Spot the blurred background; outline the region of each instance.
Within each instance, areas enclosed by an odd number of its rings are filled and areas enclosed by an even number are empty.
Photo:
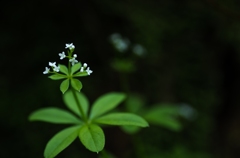
[[[137,102],[146,109],[156,104],[167,103],[173,104],[180,108],[177,118],[180,128],[176,129],[159,125],[152,125],[133,134],[128,134],[118,127],[108,127],[104,130],[106,138],[106,152],[118,158],[128,158],[132,157],[147,158],[237,158],[240,154],[240,67],[240,0],[199,0],[195,1],[189,0],[180,1],[176,0],[84,0],[73,0],[67,1],[59,0],[43,1],[37,0],[13,1],[0,1],[0,16],[1,20],[0,31],[0,62],[1,66],[0,85],[1,150],[0,157],[5,158],[41,158],[47,141],[57,132],[67,126],[63,125],[56,125],[40,122],[28,122],[28,115],[39,108],[52,106],[66,109],[59,88],[60,81],[50,80],[43,72],[49,61],[55,61],[62,64],[67,61],[60,61],[58,54],[65,50],[65,43],[73,43],[76,47],[75,52],[78,56],[79,61],[88,63],[93,72],[90,76],[81,78],[83,85],[82,91],[89,99],[91,103],[105,93],[115,91],[124,92],[131,96],[138,96]],[[77,140],[56,157],[61,158],[100,157],[105,155],[93,153],[85,149],[80,142]],[[119,109],[124,110],[128,109],[123,103]]]

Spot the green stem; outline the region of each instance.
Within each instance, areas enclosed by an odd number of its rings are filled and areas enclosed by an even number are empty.
[[[119,74],[120,78],[119,76],[120,80],[120,84],[123,92],[128,96],[132,95],[130,93],[130,89],[128,77],[128,74],[124,72],[120,72]],[[125,107],[125,111],[127,108],[126,109],[127,104],[126,106],[126,100],[124,103]]]
[[[105,150],[104,148],[100,153],[102,157],[103,158],[109,158],[110,157],[106,151]]]
[[[122,72],[118,75],[120,75],[120,82],[122,90],[127,94],[131,93],[130,92],[129,84],[128,79],[128,77],[126,73],[124,72]]]
[[[78,106],[78,108],[81,114],[82,118],[85,123],[87,123],[87,116],[85,115],[81,105],[77,97],[77,96],[76,92],[77,94],[76,89],[75,91],[72,87],[71,91],[72,90],[74,98]]]

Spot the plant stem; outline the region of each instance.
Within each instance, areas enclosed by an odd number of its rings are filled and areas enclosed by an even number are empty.
[[[100,153],[102,157],[103,158],[110,158],[112,156],[109,156],[109,155],[104,148]]]
[[[76,92],[77,94],[76,89],[75,91],[72,87],[71,91],[72,90],[74,98],[78,106],[78,108],[81,114],[82,118],[85,123],[87,123],[87,116],[85,115],[81,105],[77,97],[77,96]]]

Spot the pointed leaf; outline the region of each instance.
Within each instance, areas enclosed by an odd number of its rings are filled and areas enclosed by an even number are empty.
[[[146,120],[153,124],[159,125],[175,131],[179,131],[182,127],[180,123],[177,119],[177,117],[179,114],[179,107],[175,106],[163,106],[159,104],[160,105],[158,105],[146,112],[146,115],[144,117]]]
[[[69,86],[69,79],[67,79],[63,81],[62,82],[60,86],[60,89],[63,94],[68,90]]]
[[[83,145],[88,149],[93,152],[97,152],[101,151],[104,147],[105,143],[105,137],[103,131],[99,126],[92,124],[88,125],[86,125],[81,128],[79,133],[79,137]]]
[[[126,97],[125,94],[121,93],[111,92],[113,93],[109,93],[102,96],[95,101],[91,110],[90,117],[91,118],[95,118],[113,109],[119,105],[125,98]]]
[[[80,81],[77,79],[72,78],[71,80],[71,84],[73,88],[79,92],[80,92],[81,88],[82,90],[82,85],[81,81]]]
[[[81,68],[81,63],[78,63],[74,65],[71,67],[71,75],[77,71]]]
[[[80,119],[76,118],[74,115],[67,111],[58,108],[48,107],[50,108],[46,108],[40,109],[34,112],[29,116],[29,120],[32,121],[43,121],[52,123],[63,124],[80,124],[82,123]]]
[[[68,69],[65,65],[63,65],[59,64],[60,68],[60,72],[61,72],[67,75],[69,74]]]
[[[82,126],[74,126],[65,129],[59,132],[52,137],[47,144],[44,153],[44,157],[47,158],[53,158],[57,155],[72,143],[77,137],[79,133],[80,127]]]
[[[111,125],[132,125],[136,126],[145,127],[149,126],[147,122],[148,121],[146,121],[141,117],[137,115],[129,113],[110,113],[112,114],[108,114],[98,118],[95,120],[94,121],[98,123],[106,124]]]
[[[58,80],[67,78],[67,76],[66,75],[58,74],[54,74],[48,77],[53,80]]]
[[[73,77],[77,77],[88,76],[88,73],[84,71],[85,72],[77,72],[77,73],[73,75]]]
[[[65,103],[69,109],[73,111],[73,112],[79,116],[81,116],[78,106],[78,102],[79,102],[82,108],[85,115],[87,116],[89,105],[88,99],[86,97],[83,93],[75,91],[77,99],[77,101],[75,98],[73,93],[75,93],[71,90],[70,90],[66,92],[63,97]]]

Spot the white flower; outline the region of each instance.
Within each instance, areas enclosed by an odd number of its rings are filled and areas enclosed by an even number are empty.
[[[79,61],[74,58],[70,59],[69,62],[71,62],[72,66],[77,63],[79,63],[77,62]]]
[[[83,72],[84,71],[84,67],[81,67],[80,73],[81,72]]]
[[[49,66],[54,67],[56,67],[56,62],[49,62]]]
[[[47,67],[45,67],[45,71],[42,73],[45,74],[49,73],[49,70],[51,70]]]
[[[60,58],[61,60],[65,58],[66,57],[65,52],[61,52],[63,53],[59,53]]]
[[[85,64],[84,62],[83,67],[86,68],[87,66],[86,62]]]
[[[54,69],[52,69],[56,72],[59,72],[60,68],[60,66],[56,67],[58,66],[54,67]]]
[[[66,44],[66,48],[65,46],[66,50],[68,48],[71,50],[75,48],[75,45],[74,47],[73,43],[69,44]]]
[[[88,74],[89,75],[94,71],[90,70],[89,66],[86,71]]]
[[[77,54],[74,54],[72,59],[71,59],[68,61],[72,63],[72,66],[77,63],[78,63],[78,60],[74,59],[77,57]]]

